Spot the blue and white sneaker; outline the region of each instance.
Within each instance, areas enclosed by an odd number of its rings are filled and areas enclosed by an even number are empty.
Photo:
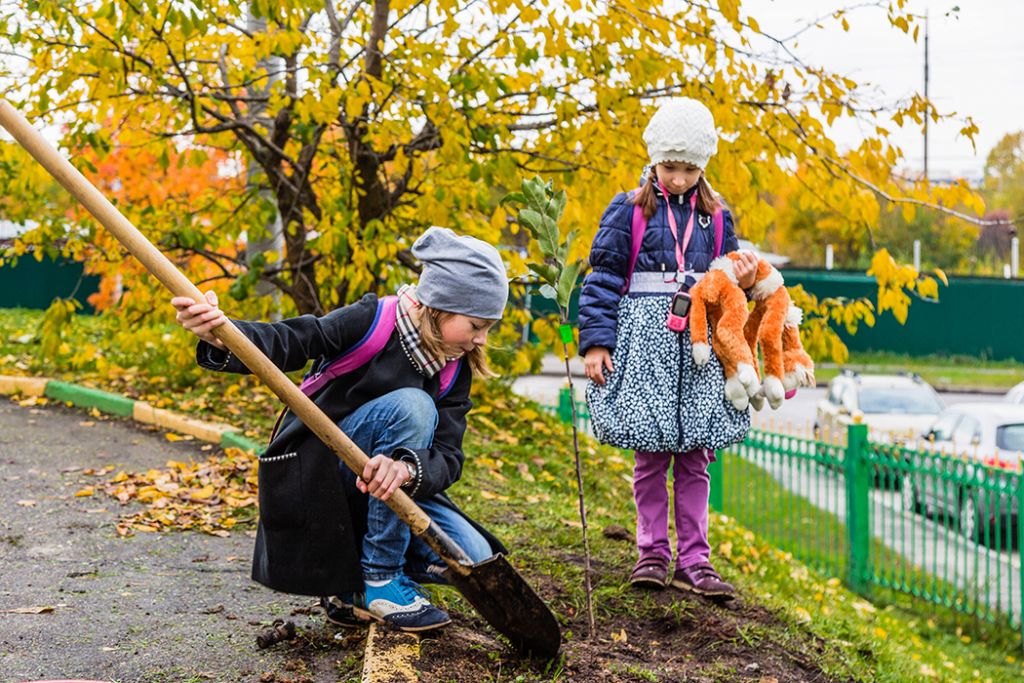
[[[450,617],[443,611],[431,604],[425,596],[424,590],[404,574],[389,581],[366,581],[365,594],[355,596],[354,611],[357,615],[370,617],[400,631],[415,632],[426,631],[442,627],[450,623]]]

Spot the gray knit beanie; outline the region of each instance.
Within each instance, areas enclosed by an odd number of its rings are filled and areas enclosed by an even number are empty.
[[[643,134],[643,139],[647,146],[651,165],[672,161],[690,163],[704,170],[717,149],[718,138],[713,117],[709,109],[702,103],[693,98],[672,98],[660,106],[649,122]]]
[[[435,226],[430,228],[413,244],[412,253],[423,265],[416,291],[417,298],[423,304],[442,311],[493,320],[501,318],[507,302],[509,288],[506,269],[496,248],[480,239],[458,234],[449,229]]]

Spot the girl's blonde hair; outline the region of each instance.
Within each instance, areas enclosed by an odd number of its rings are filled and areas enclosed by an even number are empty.
[[[422,344],[427,353],[436,358],[443,359],[447,357],[441,335],[441,324],[456,314],[440,310],[421,304],[421,310],[419,330]],[[499,376],[488,366],[486,350],[482,347],[477,347],[466,353],[465,357],[474,375],[483,378],[491,378]]]
[[[647,179],[639,191],[631,198],[632,204],[641,206],[645,219],[650,220],[656,212],[657,204],[657,197],[655,189],[658,183],[656,172],[656,165],[652,165],[649,169]],[[697,209],[703,213],[711,215],[722,208],[722,204],[705,178],[704,172],[702,170],[697,183]]]

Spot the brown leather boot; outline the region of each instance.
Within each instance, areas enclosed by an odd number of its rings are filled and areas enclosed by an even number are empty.
[[[665,587],[668,580],[669,568],[668,564],[664,559],[655,557],[640,558],[634,568],[629,579],[632,585],[645,588],[660,589]]]
[[[735,588],[730,584],[722,580],[720,576],[710,563],[704,562],[689,567],[676,569],[671,581],[671,585],[676,588],[706,596],[724,600],[730,600],[735,598]]]

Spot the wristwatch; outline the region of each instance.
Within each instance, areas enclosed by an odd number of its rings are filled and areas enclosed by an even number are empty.
[[[415,482],[418,471],[416,465],[407,460],[402,460],[401,463],[405,465],[409,476],[408,480],[402,484],[402,488],[406,488],[412,486]]]

